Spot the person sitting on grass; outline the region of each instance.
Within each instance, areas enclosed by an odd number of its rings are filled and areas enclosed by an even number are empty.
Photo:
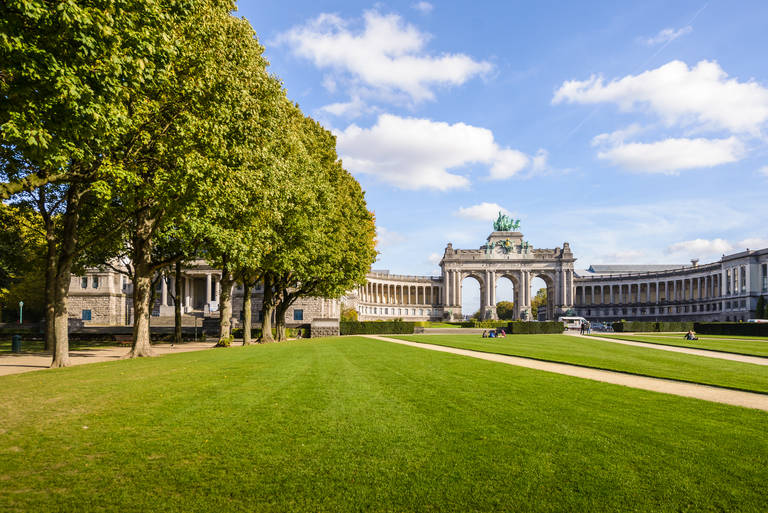
[[[484,330],[482,334],[482,338],[488,338],[488,335],[487,330]]]
[[[691,330],[689,330],[687,334],[686,334],[684,338],[687,340],[698,340],[698,338],[695,333]]]
[[[506,337],[506,333],[504,329],[502,327],[499,331],[499,335],[503,338]]]
[[[491,330],[489,333],[489,338],[496,338],[496,334],[494,330]]]

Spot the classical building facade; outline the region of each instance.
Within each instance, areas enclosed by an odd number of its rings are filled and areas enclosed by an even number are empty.
[[[722,257],[719,261],[701,265],[694,259],[690,265],[666,266],[592,266],[574,279],[575,293],[575,309],[578,314],[589,319],[611,320],[706,321],[745,321],[754,317],[758,299],[762,295],[768,294],[768,249],[750,250]]]
[[[759,296],[768,294],[768,249],[746,251],[722,257],[719,261],[701,265],[695,260],[689,265],[594,265],[585,271],[574,271],[575,259],[567,242],[555,249],[535,249],[518,230],[519,223],[500,215],[485,243],[479,249],[455,249],[449,242],[440,261],[441,276],[396,275],[385,271],[369,271],[366,283],[339,299],[303,298],[285,313],[288,326],[308,324],[318,320],[339,319],[343,308],[356,309],[359,320],[383,320],[400,319],[414,321],[457,319],[462,317],[462,283],[467,277],[479,283],[481,315],[487,319],[496,319],[496,288],[499,279],[508,278],[514,286],[514,319],[531,319],[531,282],[538,277],[546,284],[547,301],[545,314],[539,313],[539,320],[554,319],[564,314],[579,315],[592,320],[665,320],[742,321],[753,317]],[[123,325],[132,323],[131,285],[125,276],[114,271],[92,269],[84,276],[73,276],[70,288],[69,314],[88,325]],[[218,317],[221,273],[201,260],[183,270],[181,302],[186,324],[191,324],[197,318]],[[153,325],[169,325],[173,323],[175,282],[172,277],[157,282],[153,314]],[[256,288],[252,298],[254,322],[260,322],[263,290]],[[243,301],[243,289],[236,286],[233,297],[235,323],[240,318]]]

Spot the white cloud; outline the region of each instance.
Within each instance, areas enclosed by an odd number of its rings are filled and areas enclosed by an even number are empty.
[[[762,249],[768,247],[768,238],[747,238],[736,243],[735,247],[738,249]]]
[[[644,261],[645,254],[643,251],[635,250],[622,250],[611,253],[600,255],[599,259],[602,261],[616,263],[635,263]]]
[[[377,226],[376,229],[377,233],[376,240],[377,244],[376,245],[378,250],[400,244],[408,240],[402,234],[388,229],[382,226]]]
[[[404,118],[389,114],[381,114],[373,127],[361,128],[353,124],[337,134],[338,138],[337,146],[346,168],[357,174],[368,174],[400,188],[413,190],[426,188],[445,190],[467,187],[470,183],[468,177],[453,170],[475,164],[490,165],[492,178],[507,178],[521,169],[520,162],[529,158],[516,150],[499,147],[490,130],[461,123],[450,124],[426,119]]]
[[[768,118],[768,89],[754,81],[741,82],[734,78],[730,78],[715,61],[701,61],[691,69],[682,61],[672,61],[660,67],[635,75],[629,75],[606,83],[602,77],[593,75],[586,81],[567,81],[555,92],[552,103],[557,104],[565,102],[586,104],[615,103],[624,111],[648,109],[669,125],[677,125],[716,130],[723,129],[736,133],[747,133],[758,134]]]
[[[764,166],[762,166],[762,167],[758,169],[758,173],[768,177],[768,165]]]
[[[429,54],[425,48],[430,37],[395,14],[382,14],[375,10],[364,12],[362,30],[353,30],[351,22],[333,14],[322,14],[303,25],[292,28],[278,38],[278,43],[289,44],[295,55],[311,60],[317,68],[334,70],[338,74],[345,74],[353,90],[368,87],[372,92],[391,99],[392,95],[402,95],[415,102],[434,99],[434,89],[439,86],[450,86],[461,85],[475,76],[489,72],[493,66],[485,61],[477,61],[463,53],[443,53],[438,56]]]
[[[423,14],[427,14],[431,12],[434,8],[434,6],[430,3],[425,1],[421,1],[412,5],[413,8],[419,11]]]
[[[641,41],[648,46],[654,46],[656,45],[670,42],[684,35],[690,34],[693,30],[692,26],[688,25],[679,29],[667,28],[663,29],[653,37],[641,38]]]
[[[493,221],[497,219],[499,212],[509,215],[511,215],[511,212],[495,203],[484,202],[470,207],[460,207],[456,213],[456,215],[469,219],[480,221]]]
[[[667,253],[687,255],[691,256],[720,254],[724,254],[733,250],[733,246],[728,241],[721,238],[711,239],[704,239],[698,238],[696,239],[674,243],[667,248]]]
[[[363,100],[356,96],[353,96],[349,102],[338,102],[323,106],[319,110],[336,116],[353,117],[357,117],[372,110]]]
[[[682,170],[697,168],[711,167],[740,160],[744,154],[744,145],[734,136],[726,139],[706,139],[702,138],[692,139],[681,138],[677,139],[672,138],[652,143],[620,143],[598,153],[598,158],[607,160],[613,164],[636,172],[659,173],[675,173]]]
[[[599,134],[592,139],[592,145],[597,146],[607,144],[614,146],[621,144],[627,139],[639,134],[643,132],[646,129],[635,123],[623,129],[620,129],[610,133]]]
[[[443,255],[441,255],[437,253],[431,253],[428,258],[428,262],[435,266],[439,264],[442,259]]]

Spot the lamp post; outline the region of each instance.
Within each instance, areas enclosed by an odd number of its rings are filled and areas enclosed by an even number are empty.
[[[22,324],[23,322],[23,305],[24,305],[23,301],[19,301],[19,324]]]

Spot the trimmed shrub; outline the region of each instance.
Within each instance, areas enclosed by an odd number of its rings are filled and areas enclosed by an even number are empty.
[[[261,328],[251,328],[251,339],[255,340],[261,337],[262,332]],[[232,337],[237,338],[242,338],[243,334],[243,328],[239,328],[231,330]],[[295,330],[294,328],[286,328],[286,337],[290,339],[293,335]],[[277,333],[277,328],[272,328],[273,337],[276,337]],[[305,331],[308,332],[308,330]]]
[[[477,320],[472,320],[464,322],[458,324],[463,328],[488,328],[492,329],[497,328],[506,328],[509,322],[510,321],[498,320],[487,320],[483,321]]]
[[[768,323],[718,322],[696,322],[693,327],[694,331],[700,334],[719,335],[759,336],[763,336],[768,337]]]
[[[413,334],[416,323],[412,322],[396,321],[352,321],[346,322],[340,322],[340,335],[370,334]]]
[[[693,322],[665,322],[643,321],[617,321],[612,324],[614,332],[686,332],[693,329]]]
[[[565,326],[563,322],[551,321],[542,322],[526,321],[512,321],[507,324],[506,333],[509,334],[557,334],[561,333],[565,330]]]

